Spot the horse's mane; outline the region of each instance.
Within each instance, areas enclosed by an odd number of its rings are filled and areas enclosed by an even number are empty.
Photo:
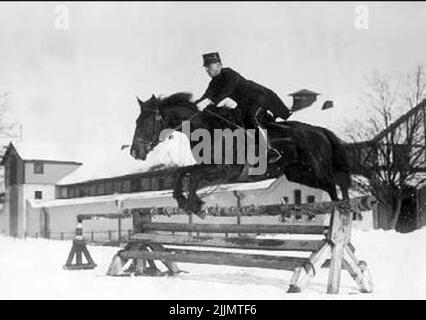
[[[166,97],[161,97],[157,99],[159,108],[170,106],[177,107],[181,106],[182,107],[186,107],[194,110],[194,111],[198,110],[196,106],[191,100],[193,95],[191,93],[185,92],[179,92]]]
[[[213,124],[213,127],[221,128],[222,127],[229,127],[229,121],[242,126],[241,117],[238,111],[227,107],[215,108],[217,107],[207,107],[211,111],[206,113],[206,111],[203,112],[204,116],[204,120]],[[200,112],[196,105],[191,100],[193,96],[191,93],[185,92],[179,92],[166,97],[161,97],[156,100],[160,109],[169,107],[174,108],[183,107],[192,110],[196,112]],[[214,116],[215,113],[218,116]],[[224,120],[222,119],[227,119],[228,121]]]

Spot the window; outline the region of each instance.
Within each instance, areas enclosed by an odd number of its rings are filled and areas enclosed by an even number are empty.
[[[44,172],[44,166],[42,162],[35,162],[34,165],[34,174],[43,174]]]
[[[122,191],[122,183],[119,181],[115,182],[114,183],[114,193],[121,193]]]
[[[42,191],[35,191],[34,196],[35,199],[42,199]]]
[[[171,175],[165,177],[164,188],[167,189],[172,189],[173,187],[174,181],[174,177]]]
[[[61,190],[60,197],[64,199],[68,197],[68,189],[67,187],[63,187],[59,190]]]
[[[96,184],[94,184],[90,186],[89,189],[89,194],[90,196],[94,196],[96,195],[96,191],[97,187]]]
[[[284,204],[288,204],[289,202],[289,198],[287,196],[283,196],[281,200],[281,203]]]
[[[130,192],[131,184],[130,180],[125,180],[127,181],[123,181],[122,184],[122,192],[125,193],[126,193]]]
[[[113,194],[114,192],[114,184],[111,182],[107,182],[106,185],[106,194]]]
[[[142,178],[141,181],[141,189],[144,191],[149,190],[151,189],[150,180],[149,178]]]
[[[154,191],[159,190],[159,179],[157,178],[152,178],[151,181],[151,190]]]
[[[131,182],[131,192],[136,192],[140,190],[140,181],[137,179],[132,179]]]
[[[301,203],[301,190],[297,189],[295,190],[294,191],[294,203],[298,205],[302,204]]]
[[[89,195],[89,187],[87,186],[81,186],[79,189],[79,197],[85,197]]]
[[[100,195],[104,195],[105,193],[105,184],[103,183],[99,183],[97,186],[97,194]]]
[[[163,190],[164,188],[164,180],[163,178],[159,178],[158,181],[158,190]]]
[[[68,191],[68,198],[74,198],[76,196],[75,193],[75,188],[71,187],[70,187]]]
[[[308,195],[307,198],[307,203],[314,203],[315,201],[315,196],[313,195]]]

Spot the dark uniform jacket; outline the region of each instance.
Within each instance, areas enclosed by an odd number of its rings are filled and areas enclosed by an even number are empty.
[[[279,117],[286,119],[290,116],[289,110],[280,98],[273,91],[250,80],[245,79],[245,78],[231,68],[222,68],[221,72],[211,80],[206,91],[199,101],[200,101],[208,97],[215,105],[227,97],[228,97],[237,102],[240,109],[244,112],[248,113],[249,117],[253,117],[260,107],[270,110],[274,114],[274,118]]]

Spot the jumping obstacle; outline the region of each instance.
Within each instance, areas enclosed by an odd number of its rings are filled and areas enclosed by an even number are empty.
[[[224,216],[263,215],[281,215],[283,221],[291,214],[308,215],[308,220],[312,220],[317,214],[331,214],[329,225],[285,224],[274,225],[262,224],[210,224],[162,223],[152,222],[153,215],[161,213],[171,215],[171,211],[165,208],[151,208],[141,209],[133,213],[134,234],[124,248],[115,255],[106,274],[113,276],[121,276],[130,274],[155,276],[166,275],[175,275],[183,271],[177,267],[176,262],[264,268],[293,271],[293,275],[287,292],[301,292],[320,267],[330,267],[327,288],[327,293],[338,294],[340,286],[341,269],[347,270],[362,292],[372,292],[373,284],[366,263],[357,259],[355,249],[351,243],[351,232],[353,216],[363,211],[372,210],[377,201],[372,197],[360,197],[347,201],[329,202],[298,205],[242,206],[230,208],[208,207],[205,212]],[[228,248],[258,250],[274,252],[282,251],[311,252],[309,257],[301,257],[199,250],[205,247],[212,249]],[[319,235],[322,240],[298,240],[262,239],[255,236],[260,234],[307,235]],[[161,262],[168,270],[162,273],[155,263]]]
[[[75,237],[73,240],[72,248],[71,249],[66,262],[63,268],[69,270],[74,270],[93,269],[97,266],[93,260],[86,246],[86,242],[83,236],[83,232],[82,225],[83,218],[79,215],[77,218],[77,223]],[[83,264],[83,254],[87,262]],[[75,264],[73,262],[75,257]]]

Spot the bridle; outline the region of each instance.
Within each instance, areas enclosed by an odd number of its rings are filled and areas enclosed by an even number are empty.
[[[142,144],[144,148],[147,152],[151,151],[159,142],[161,142],[159,138],[160,134],[161,127],[164,120],[159,111],[157,107],[153,110],[154,116],[154,127],[153,138],[148,140],[148,141],[140,137],[135,138],[137,139],[138,144]]]

